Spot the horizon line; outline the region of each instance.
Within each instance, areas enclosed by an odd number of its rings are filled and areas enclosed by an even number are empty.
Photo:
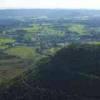
[[[50,10],[100,10],[100,9],[88,8],[0,8],[0,10],[36,10],[34,9],[43,10],[47,9]]]

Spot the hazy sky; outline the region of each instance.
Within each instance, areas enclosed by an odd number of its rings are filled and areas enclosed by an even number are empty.
[[[79,8],[94,9],[100,9],[100,0],[0,0],[0,9],[13,8]]]

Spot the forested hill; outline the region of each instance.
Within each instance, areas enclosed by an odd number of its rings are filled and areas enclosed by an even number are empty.
[[[87,100],[100,100],[99,94],[100,92],[100,68],[100,45],[80,45],[72,44],[67,47],[57,52],[58,53],[54,56],[49,58],[44,58],[40,60],[37,64],[37,67],[34,67],[33,70],[31,70],[26,73],[26,76],[24,73],[23,77],[16,78],[11,81],[13,84],[9,87],[6,90],[6,88],[0,92],[0,99],[5,100],[10,100],[8,99],[17,100],[33,100],[33,98],[36,100],[80,100],[84,99]]]
[[[100,16],[99,10],[81,10],[77,9],[75,10],[71,9],[73,10],[69,9],[70,10],[66,9],[12,9],[14,10],[10,9],[8,10],[0,10],[0,15],[1,19],[3,17],[8,17],[6,16],[10,17],[8,16],[17,17],[15,16],[19,17],[18,16],[24,17],[28,16],[26,17],[32,17],[32,16],[36,17],[45,16],[52,18],[59,18],[67,16],[67,17],[78,16],[91,16],[95,15]]]
[[[76,80],[92,80],[90,79],[94,80],[97,79],[95,80],[100,80],[100,66],[99,68],[100,64],[100,45],[93,44],[89,44],[85,45],[86,44],[80,45],[72,44],[58,52],[52,59],[48,61],[48,63],[38,65],[40,66],[38,67],[37,68],[38,72],[36,76],[40,76],[37,78],[41,79],[52,80],[69,80],[67,79]]]

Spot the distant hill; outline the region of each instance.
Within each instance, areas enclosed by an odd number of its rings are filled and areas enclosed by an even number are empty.
[[[19,17],[17,16],[25,17],[29,17],[36,16],[34,17],[46,16],[52,18],[59,18],[68,17],[75,16],[73,17],[78,16],[94,16],[92,15],[100,16],[99,10],[80,10],[78,9],[74,10],[68,9],[70,10],[66,9],[12,9],[14,10],[10,9],[8,10],[0,10],[0,18],[4,18],[11,17],[11,16],[14,17]]]

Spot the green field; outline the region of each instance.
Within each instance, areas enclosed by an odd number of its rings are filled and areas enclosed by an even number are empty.
[[[40,56],[39,55],[34,48],[25,46],[16,46],[18,47],[13,47],[7,50],[6,53],[10,54],[8,55],[13,55],[19,57],[23,59],[32,59],[38,57],[36,56]]]
[[[16,41],[15,40],[10,38],[0,38],[0,45],[8,43],[12,43]]]

